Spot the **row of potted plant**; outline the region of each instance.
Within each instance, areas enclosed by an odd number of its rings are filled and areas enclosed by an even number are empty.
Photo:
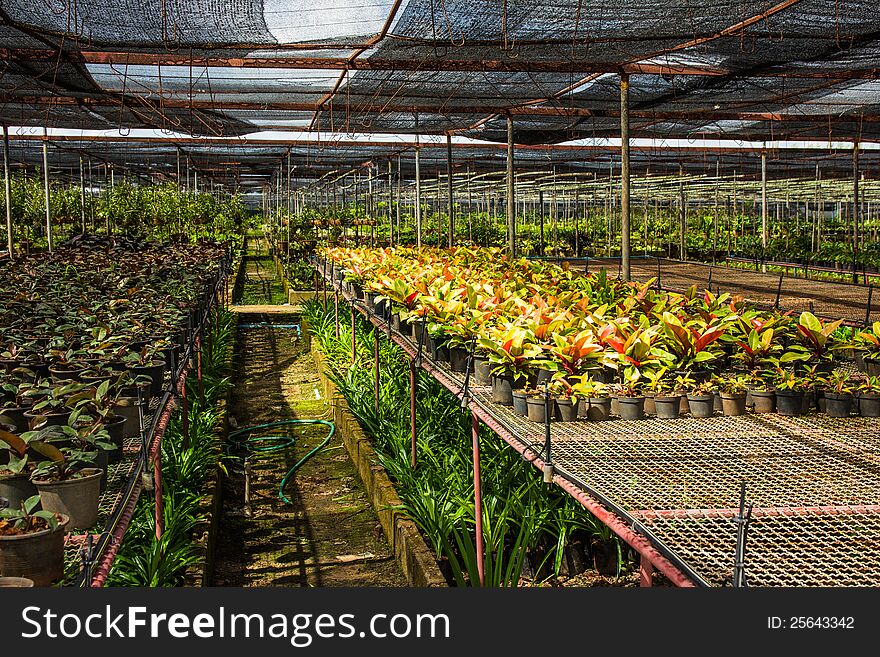
[[[226,254],[222,245],[202,245],[166,252],[156,247],[128,254],[117,249],[63,249],[44,260],[26,259],[5,264],[12,283],[0,283],[0,303],[15,314],[3,314],[3,359],[0,363],[0,502],[5,507],[0,516],[0,574],[6,576],[26,574],[38,584],[48,584],[61,576],[60,552],[65,530],[91,528],[97,520],[100,496],[110,465],[121,458],[124,437],[138,434],[143,426],[143,412],[152,396],[161,393],[170,363],[181,356],[193,330],[193,319],[208,304],[210,292],[220,273],[219,262]]]

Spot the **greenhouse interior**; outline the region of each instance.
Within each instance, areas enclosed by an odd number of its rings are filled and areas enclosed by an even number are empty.
[[[876,587],[880,583],[880,15],[872,4],[848,0],[608,2],[513,0],[140,0],[1,0],[0,5],[0,120],[3,138],[2,241],[0,256],[0,581],[4,587]]]

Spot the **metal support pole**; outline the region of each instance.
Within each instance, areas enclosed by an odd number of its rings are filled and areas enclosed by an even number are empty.
[[[200,334],[195,340],[196,352],[198,396],[200,406],[203,410],[205,406],[205,401],[202,370],[202,339]]]
[[[761,183],[762,205],[761,215],[762,221],[761,237],[762,251],[762,271],[766,273],[766,253],[768,242],[768,211],[767,188],[767,170],[766,147],[761,150]]]
[[[684,189],[684,176],[683,165],[680,164],[679,171],[679,258],[683,261],[687,260],[687,244],[686,240],[687,230],[687,204]]]
[[[640,587],[653,587],[652,575],[655,569],[652,563],[643,556],[640,556],[640,564],[639,577]]]
[[[3,149],[5,205],[7,236],[7,246],[10,259],[14,256],[11,199],[11,182],[9,164],[9,149],[8,128],[5,124],[2,126],[3,134]]]
[[[339,313],[339,295],[338,290],[334,289],[334,307],[335,329],[335,339],[338,341],[340,338]]]
[[[477,567],[480,587],[485,585],[484,563],[485,559],[485,552],[483,538],[482,497],[481,486],[479,432],[479,418],[472,412],[472,447],[474,482],[475,535]]]
[[[379,349],[379,331],[375,327],[373,331],[374,337],[374,393],[375,409],[378,417],[380,405],[380,396],[379,392],[380,386],[380,372]]]
[[[189,436],[189,424],[188,399],[186,381],[184,380],[181,393],[181,407],[183,430],[183,443],[184,449],[188,449],[190,445]]]
[[[356,312],[353,301],[350,306],[351,318],[351,361],[353,365],[356,361]]]
[[[507,226],[508,248],[511,258],[516,257],[515,238],[516,234],[515,221],[515,201],[514,178],[514,144],[513,121],[511,116],[507,116],[507,123],[508,142],[507,155],[507,176],[506,180],[507,194]]]
[[[717,257],[717,246],[719,227],[719,190],[718,188],[720,180],[720,160],[716,160],[716,176],[714,202],[713,231],[713,244],[712,263],[716,265]]]
[[[44,127],[44,138],[42,146],[43,164],[44,192],[47,240],[48,250],[51,254],[53,250],[53,242],[51,226],[51,212],[48,167],[48,142],[47,131]]]
[[[84,235],[86,232],[85,207],[85,185],[84,174],[83,159],[80,155],[79,160],[80,186],[81,216],[81,230]]]
[[[625,281],[631,281],[631,258],[630,195],[630,153],[628,107],[629,103],[629,79],[628,74],[620,74],[620,128],[621,150],[621,254],[622,276]]]
[[[419,133],[416,133],[415,138],[415,198],[416,238],[416,244],[417,248],[421,248],[422,244],[422,224],[421,203],[422,199],[421,194],[420,159]]]
[[[857,282],[857,273],[860,243],[860,219],[859,172],[859,163],[860,143],[854,140],[853,147],[853,207],[852,213],[853,223],[853,259],[852,264],[853,278],[853,282]]]
[[[454,207],[453,184],[452,142],[451,134],[447,134],[446,142],[447,150],[447,171],[448,193],[448,227],[447,244],[450,249],[454,244]]]
[[[161,539],[164,529],[164,506],[163,491],[161,469],[161,444],[156,450],[153,460],[154,496],[155,510],[154,520],[155,530],[155,536],[157,540]]]
[[[414,359],[409,359],[409,366],[410,400],[410,418],[411,440],[411,468],[415,470],[417,463],[417,437],[416,414],[416,398],[417,378],[416,363]]]

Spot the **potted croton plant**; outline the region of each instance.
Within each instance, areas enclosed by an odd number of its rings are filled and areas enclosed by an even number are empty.
[[[157,356],[156,351],[148,344],[139,352],[128,353],[123,360],[130,371],[136,376],[147,376],[151,379],[150,395],[154,397],[159,396],[162,392],[166,362]]]
[[[566,377],[556,374],[549,384],[549,389],[553,398],[555,415],[556,419],[563,422],[577,421],[579,406],[577,397],[573,387]]]
[[[86,452],[70,447],[56,448],[48,444],[45,451],[50,460],[39,462],[32,473],[31,478],[39,493],[43,509],[70,517],[70,528],[85,529],[92,527],[97,522],[101,480],[103,469],[93,467],[97,452]]]
[[[611,398],[608,392],[608,386],[603,382],[593,380],[588,373],[581,377],[581,380],[573,385],[573,392],[580,400],[580,408],[579,415],[591,421],[603,421],[608,420],[611,414]]]
[[[768,380],[766,375],[759,372],[754,372],[747,375],[746,384],[751,400],[754,406],[754,412],[758,414],[774,413],[776,409],[776,397],[774,384]]]
[[[857,385],[859,414],[863,417],[880,417],[880,377],[865,375],[859,381]]]
[[[835,371],[823,378],[825,411],[828,416],[838,418],[849,417],[852,411],[854,386],[849,373],[841,371]]]
[[[23,500],[19,505],[0,508],[0,572],[6,577],[20,577],[29,579],[37,586],[47,586],[63,577],[64,534],[69,523],[67,516],[40,509],[40,497],[35,495]]]
[[[715,408],[715,395],[717,388],[715,382],[711,381],[691,382],[687,388],[687,396],[689,411],[692,417],[699,418],[707,418],[713,416]]]
[[[775,385],[774,389],[776,401],[776,412],[781,415],[788,416],[797,416],[802,414],[804,409],[803,397],[808,384],[803,378],[793,371],[778,367],[774,376]]]
[[[492,337],[480,337],[479,342],[482,349],[488,353],[492,372],[493,402],[510,406],[513,402],[512,395],[514,389],[524,387],[532,371],[539,365],[542,352],[540,346],[535,343],[533,335],[526,329],[513,325],[492,333]]]
[[[747,383],[748,379],[746,375],[740,374],[734,374],[729,376],[716,375],[711,381],[717,390],[722,402],[722,411],[725,416],[742,416],[746,411]]]

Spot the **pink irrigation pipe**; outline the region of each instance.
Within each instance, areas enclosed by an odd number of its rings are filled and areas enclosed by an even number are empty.
[[[651,564],[675,585],[681,587],[695,587],[694,581],[657,550],[647,538],[633,530],[616,515],[575,485],[557,473],[553,478],[554,483],[567,492],[625,542],[645,560]],[[539,471],[543,471],[544,463],[538,452],[519,441],[498,423],[492,415],[486,412],[474,401],[469,401],[469,407],[473,414],[481,420],[495,433],[535,466]],[[450,381],[441,371],[422,358],[421,367],[431,374],[453,394],[457,394],[459,386]],[[392,334],[392,340],[412,358],[416,355],[415,350],[397,336]],[[380,321],[359,308],[355,304],[351,304],[353,308],[358,308],[378,329]],[[351,303],[351,299],[343,292],[343,297]],[[533,456],[526,456],[529,451]]]

